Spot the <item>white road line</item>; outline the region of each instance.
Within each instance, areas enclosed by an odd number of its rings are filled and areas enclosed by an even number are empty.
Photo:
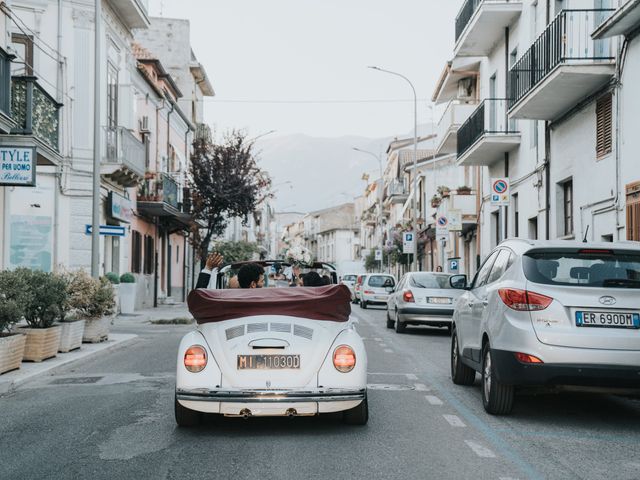
[[[376,337],[375,336],[374,340],[380,342],[384,341],[381,339],[383,338]]]
[[[426,395],[425,397],[428,402],[432,405],[443,405],[443,402],[438,397],[431,395]]]
[[[444,414],[443,416],[446,421],[453,427],[466,427],[465,423],[457,416],[455,415]]]
[[[465,442],[479,457],[488,458],[494,458],[496,457],[495,453],[486,447],[476,442],[469,440],[465,440]]]
[[[383,350],[387,353],[394,353],[392,349],[385,349]]]
[[[383,347],[387,347],[388,346],[384,343],[380,343],[379,346],[385,348]]]
[[[405,374],[405,375],[408,380],[413,380],[411,381],[418,380],[418,377],[414,374],[407,373],[409,374]]]
[[[431,389],[424,384],[419,383],[415,383],[414,386],[416,391],[428,391]]]

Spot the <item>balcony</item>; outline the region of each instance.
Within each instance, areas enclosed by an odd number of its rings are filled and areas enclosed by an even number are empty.
[[[8,133],[15,127],[15,123],[11,120],[11,61],[14,57],[5,52],[1,47],[0,50],[0,133],[4,132]]]
[[[36,147],[38,165],[58,165],[63,161],[59,151],[59,111],[62,105],[50,96],[38,83],[36,77],[26,76],[16,76],[11,79],[11,101],[10,105],[11,119],[14,125],[9,135],[0,135],[0,145],[9,145],[23,147]]]
[[[109,0],[109,2],[120,18],[129,29],[138,28],[148,28],[150,24],[148,16],[148,0]]]
[[[485,99],[460,128],[457,133],[458,159],[458,165],[470,166],[475,165],[491,166],[494,162],[504,159],[504,154],[516,148],[520,142],[520,133],[517,129],[517,122],[507,118],[507,99]]]
[[[182,187],[180,183],[169,173],[148,173],[146,178],[139,188],[137,199],[137,209],[140,214],[145,216],[159,219],[160,224],[170,231],[186,230],[190,227],[192,220],[190,213],[190,197],[184,202],[184,194],[189,190]]]
[[[562,10],[530,48],[510,70],[510,82],[511,96],[509,108],[509,115],[514,118],[521,118],[553,121],[610,82],[615,72],[615,54],[614,43],[611,39],[595,40],[591,39],[591,33],[616,10],[610,9],[595,9],[591,10]]]
[[[385,203],[390,204],[397,204],[399,203],[404,204],[408,198],[409,193],[406,185],[402,182],[397,180],[393,180],[387,185],[386,190],[386,199]]]
[[[504,29],[512,24],[520,15],[522,11],[522,0],[465,0],[455,22],[455,34],[456,42],[454,50],[454,56],[487,56],[504,35]]]
[[[146,146],[136,138],[130,131],[123,127],[105,128],[105,141],[106,153],[103,159],[101,170],[101,175],[105,176],[125,187],[131,187],[135,186],[144,179],[146,167]]]
[[[436,148],[436,154],[448,154],[457,152],[457,133],[460,127],[470,116],[474,112],[478,105],[477,103],[463,103],[456,100],[449,102],[445,111],[438,124],[437,131],[438,146]]]

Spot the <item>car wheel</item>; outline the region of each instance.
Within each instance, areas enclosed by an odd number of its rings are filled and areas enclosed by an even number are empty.
[[[476,371],[461,362],[458,341],[457,333],[454,329],[452,333],[451,350],[451,377],[454,384],[468,386],[474,384]]]
[[[353,425],[366,425],[368,421],[369,414],[368,413],[368,403],[366,395],[365,399],[357,406],[351,409],[347,410],[343,412],[343,419],[346,424]]]
[[[394,320],[392,320],[389,314],[389,312],[387,309],[387,315],[386,324],[387,328],[391,329],[394,328],[394,324],[395,324]]]
[[[363,300],[360,302],[360,306],[362,309],[366,309],[367,307],[367,302]]]
[[[176,424],[180,427],[193,427],[199,425],[201,421],[202,415],[201,413],[187,408],[183,406],[178,402],[177,398],[174,399],[175,404],[174,408]]]
[[[406,323],[400,321],[397,311],[396,310],[396,314],[395,329],[396,333],[405,333],[406,331]]]
[[[496,415],[504,415],[510,413],[513,407],[515,390],[513,386],[500,383],[497,379],[495,373],[495,367],[492,361],[491,349],[488,341],[483,348],[482,375],[482,383],[481,388],[484,408],[488,413]]]
[[[451,335],[452,333],[452,325],[448,325],[446,326],[448,334]]]

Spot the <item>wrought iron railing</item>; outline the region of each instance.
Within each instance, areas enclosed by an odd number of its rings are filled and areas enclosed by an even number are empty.
[[[11,115],[17,126],[11,133],[33,135],[55,150],[59,152],[59,110],[61,105],[38,84],[36,77],[28,76],[17,76],[12,78],[11,105]]]
[[[455,41],[457,42],[478,9],[483,3],[509,3],[510,1],[517,2],[522,0],[466,0],[463,4],[455,20]]]
[[[473,145],[483,136],[487,134],[503,134],[518,133],[516,121],[508,119],[507,112],[508,99],[485,99],[459,129],[457,133],[458,159]]]
[[[401,196],[408,195],[408,190],[405,185],[403,181],[394,180],[387,185],[387,196]]]
[[[164,173],[161,174],[162,196],[162,200],[175,208],[179,208],[179,204],[178,193],[179,189],[178,182],[172,178],[169,174]]]
[[[106,153],[104,161],[108,163],[115,163],[123,165],[141,177],[144,177],[146,169],[146,148],[143,142],[139,140],[127,129],[123,127],[107,127],[105,130],[105,141]]]
[[[614,59],[613,44],[611,39],[593,40],[590,34],[616,10],[614,9],[585,9],[581,10],[564,10],[560,12],[533,44],[515,64],[509,72],[510,98],[509,109],[526,95],[549,75],[558,65],[575,62],[592,62],[610,61]]]
[[[138,193],[138,202],[163,202],[179,210],[183,209],[182,198],[182,188],[176,180],[168,173],[156,173],[150,175],[140,186]]]

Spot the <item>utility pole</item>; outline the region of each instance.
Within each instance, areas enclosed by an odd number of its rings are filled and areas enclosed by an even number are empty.
[[[92,203],[92,223],[91,246],[91,275],[95,278],[99,278],[100,244],[100,176],[101,154],[101,120],[100,97],[101,75],[101,39],[102,33],[101,16],[101,0],[95,0],[95,10],[94,71],[94,143]]]

